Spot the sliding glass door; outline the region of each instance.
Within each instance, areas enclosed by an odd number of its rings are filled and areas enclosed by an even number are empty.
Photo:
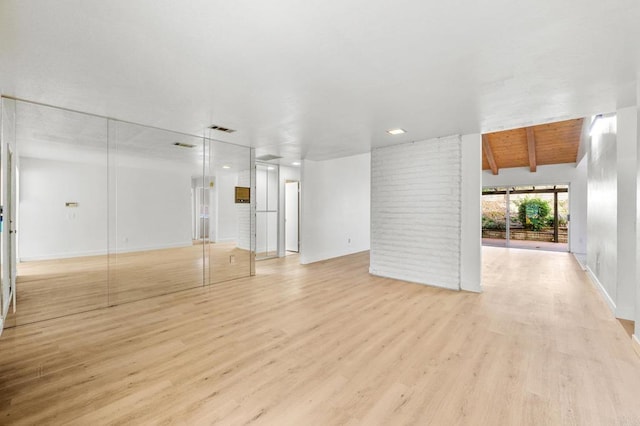
[[[569,190],[568,185],[546,185],[542,186],[518,186],[502,188],[484,188],[482,196],[482,241],[484,245],[499,246],[517,248],[526,248],[555,251],[569,251]]]

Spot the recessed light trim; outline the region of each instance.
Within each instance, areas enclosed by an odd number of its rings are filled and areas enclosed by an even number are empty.
[[[391,129],[387,130],[387,134],[388,133],[392,135],[398,135],[406,133],[407,132],[403,129],[399,128],[394,128],[396,129]]]

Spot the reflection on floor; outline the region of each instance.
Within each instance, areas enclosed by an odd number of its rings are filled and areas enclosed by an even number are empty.
[[[234,242],[205,244],[201,243],[186,247],[98,256],[18,263],[17,296],[17,312],[7,315],[7,326],[19,325],[123,303],[195,287],[202,286],[204,282],[213,283],[250,275],[250,252],[237,248]]]
[[[571,254],[484,247],[483,252],[483,294],[456,292],[372,276],[368,273],[369,255],[365,253],[299,266],[296,255],[260,262],[257,277],[236,280],[50,321],[5,330],[0,339],[0,419],[9,424],[151,424],[372,425],[623,425],[640,425],[640,360],[630,345],[630,341]]]
[[[539,241],[515,240],[509,240],[509,248],[519,248],[539,250],[563,252],[568,252],[568,244],[566,243],[543,242]],[[506,240],[500,239],[482,238],[482,244],[486,246],[502,247],[506,247]]]

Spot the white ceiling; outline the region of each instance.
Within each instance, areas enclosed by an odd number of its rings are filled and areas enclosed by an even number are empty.
[[[489,0],[484,2],[408,0],[277,1],[161,0],[0,0],[0,90],[2,94],[202,136],[204,128],[213,123],[239,130],[232,134],[218,133],[215,138],[258,148],[257,155],[269,153],[284,156],[284,164],[299,158],[318,160],[366,152],[372,147],[461,133],[485,132],[585,116],[635,104],[640,55],[640,2],[636,0]],[[405,135],[392,137],[384,131],[397,126],[408,130]]]
[[[250,154],[247,147],[212,140],[119,121],[109,121],[104,118],[25,102],[8,100],[5,104],[7,108],[15,108],[16,118],[15,134],[18,154],[22,157],[26,157],[88,163],[104,166],[146,167],[150,166],[183,170],[195,176],[248,170]],[[175,142],[193,146],[188,148],[175,146]]]

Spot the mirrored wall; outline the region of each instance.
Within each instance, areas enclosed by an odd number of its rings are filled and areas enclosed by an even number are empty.
[[[51,107],[3,98],[3,106],[15,109],[15,138],[14,149],[16,184],[16,312],[8,314],[6,326],[23,324],[138,300],[252,275],[254,265],[254,203],[248,199],[238,199],[236,194],[255,193],[255,175],[251,149],[214,140],[211,134],[193,136]]]
[[[278,256],[278,230],[279,208],[279,165],[257,162],[256,165],[256,258],[259,260],[273,258]]]

